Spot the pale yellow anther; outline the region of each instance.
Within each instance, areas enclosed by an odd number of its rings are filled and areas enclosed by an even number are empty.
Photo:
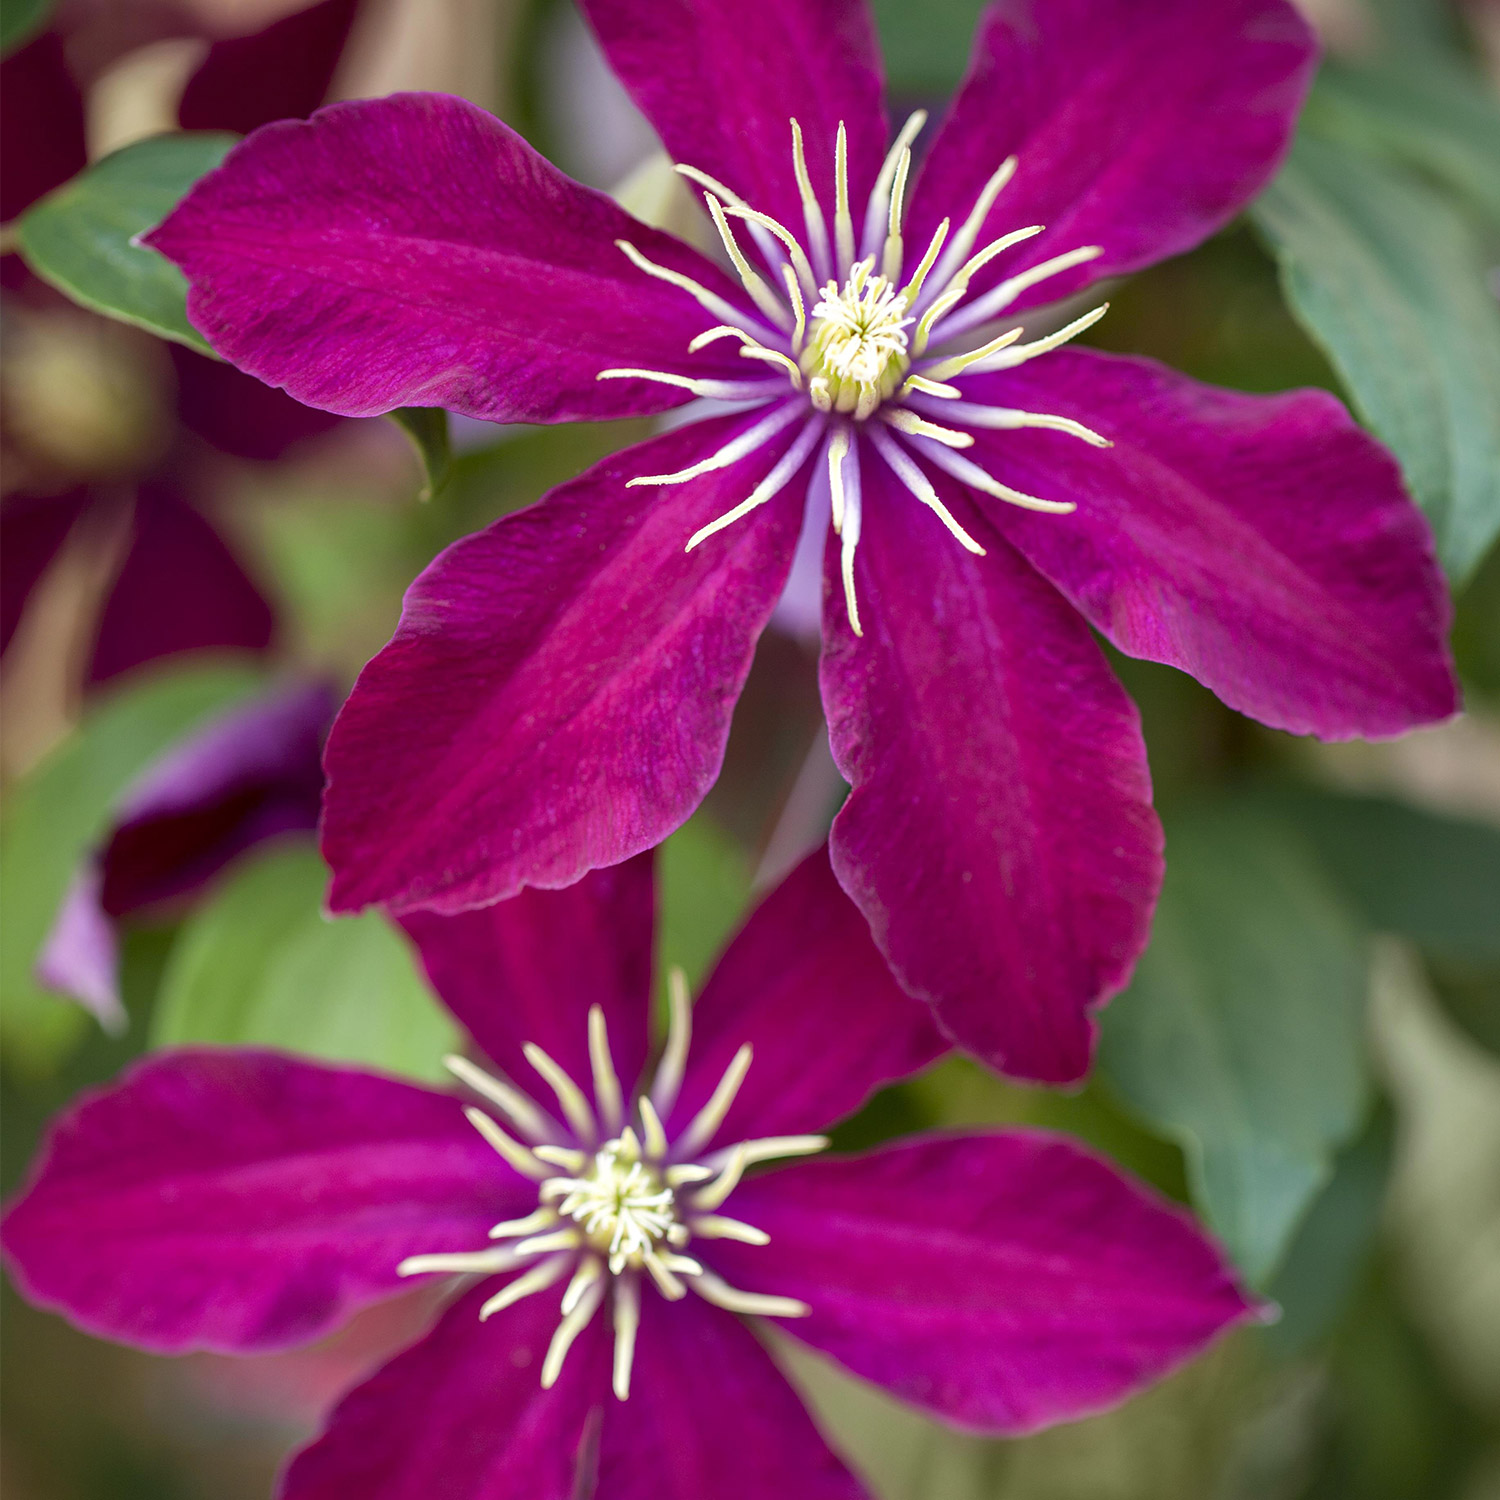
[[[605,1130],[611,1132],[618,1130],[623,1119],[623,1103],[620,1083],[615,1071],[610,1053],[606,1019],[602,1007],[595,1005],[590,1008],[588,1016],[589,1053],[594,1084],[595,1098]]]
[[[580,1139],[592,1143],[598,1136],[597,1124],[586,1097],[564,1070],[540,1047],[528,1041],[523,1047],[523,1053],[527,1060],[553,1091],[566,1120]]]
[[[541,1181],[550,1175],[548,1169],[532,1152],[505,1133],[492,1117],[474,1107],[465,1107],[465,1116],[491,1147],[519,1173]]]
[[[479,1319],[483,1321],[506,1308],[552,1285],[566,1273],[570,1262],[566,1256],[558,1256],[527,1271],[485,1302],[479,1310]]]
[[[679,1142],[679,1150],[686,1155],[694,1154],[709,1142],[722,1124],[747,1074],[753,1058],[753,1048],[747,1043],[737,1051],[709,1100],[690,1123]]]
[[[640,1290],[638,1277],[631,1275],[617,1279],[614,1289],[613,1317],[615,1338],[613,1357],[612,1386],[616,1398],[623,1402],[629,1398],[631,1376],[640,1318]]]
[[[530,1236],[551,1228],[559,1222],[556,1213],[550,1208],[540,1207],[531,1214],[520,1218],[500,1222],[490,1228],[488,1235],[490,1239],[512,1238]]]
[[[770,1236],[760,1229],[733,1218],[713,1214],[695,1215],[691,1221],[692,1232],[699,1237],[710,1239],[723,1239],[758,1246],[770,1243]]]
[[[687,1054],[691,1037],[691,1002],[686,975],[680,967],[673,965],[667,973],[668,1021],[668,1034],[650,1097],[657,1113],[664,1117],[669,1114],[676,1101],[684,1074]]]
[[[790,122],[792,135],[794,171],[802,204],[805,224],[808,234],[812,260],[817,264],[820,274],[828,275],[830,267],[830,252],[827,227],[822,210],[812,186],[807,166],[802,132],[798,122],[794,117]]]
[[[575,1307],[563,1318],[552,1339],[543,1366],[540,1385],[549,1390],[559,1377],[566,1355],[579,1334],[592,1318],[602,1302],[604,1291],[603,1281],[596,1281],[590,1284]]]
[[[489,1074],[461,1056],[449,1055],[443,1058],[444,1066],[459,1080],[503,1111],[520,1131],[535,1140],[545,1139],[551,1123],[525,1095]]]
[[[706,193],[705,198],[710,214],[724,246],[747,292],[760,310],[775,326],[783,327],[790,321],[787,309],[765,281],[750,265],[740,248],[727,219],[723,205],[712,193]],[[750,210],[734,207],[735,214],[758,218]]]
[[[737,1313],[770,1317],[791,1318],[807,1316],[811,1310],[806,1304],[794,1299],[744,1292],[730,1286],[712,1273],[706,1272],[693,1281],[693,1289],[706,1300],[722,1308]]]
[[[910,435],[927,437],[952,448],[968,448],[976,442],[973,435],[928,421],[906,407],[892,407],[883,413],[884,419],[893,427]]]
[[[855,252],[854,232],[850,207],[847,152],[848,146],[845,124],[841,120],[837,132],[835,154],[835,252],[837,265],[846,266],[853,264]]]
[[[639,1108],[644,1134],[644,1148],[646,1156],[658,1161],[666,1155],[669,1143],[661,1120],[649,1097],[642,1097],[639,1102]]]
[[[729,1160],[716,1179],[692,1194],[689,1201],[695,1210],[707,1212],[720,1207],[728,1198],[740,1181],[746,1165],[745,1152],[742,1145],[734,1149]]]

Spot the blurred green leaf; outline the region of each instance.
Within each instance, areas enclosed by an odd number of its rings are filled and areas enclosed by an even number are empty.
[[[874,0],[873,8],[882,45],[888,86],[896,96],[946,96],[954,90],[966,69],[972,36],[984,7],[984,0],[924,0],[920,5],[908,0]]]
[[[1254,805],[1295,824],[1337,884],[1372,927],[1409,939],[1428,953],[1461,964],[1500,963],[1500,829],[1380,798],[1349,795],[1312,787],[1288,785],[1252,797]]]
[[[1427,975],[1434,995],[1449,1018],[1473,1040],[1500,1058],[1500,964],[1480,965],[1451,962],[1429,956],[1426,965]]]
[[[372,911],[353,918],[328,919],[321,908],[329,873],[311,843],[299,840],[272,847],[246,863],[185,923],[163,978],[153,1021],[152,1045],[214,1044],[263,1046],[433,1080],[444,1077],[441,1060],[458,1042],[457,1029],[420,976],[407,942],[383,916]]]
[[[156,251],[133,242],[135,237],[160,223],[197,180],[219,164],[238,138],[224,132],[164,134],[130,145],[97,162],[30,208],[19,220],[17,236],[20,253],[35,273],[84,307],[211,355],[209,345],[188,322],[185,309],[186,281],[179,269]]]
[[[44,26],[53,8],[54,0],[0,0],[0,54],[7,55],[27,41]]]
[[[1255,814],[1222,807],[1180,819],[1168,827],[1168,871],[1151,942],[1129,989],[1102,1014],[1099,1074],[1122,1101],[1157,1131],[1183,1142],[1196,1203],[1248,1278],[1259,1286],[1275,1270],[1304,1211],[1331,1175],[1334,1155],[1360,1125],[1369,1089],[1361,1026],[1367,947],[1357,923],[1294,832]]]
[[[1340,143],[1302,133],[1284,169],[1251,211],[1281,264],[1284,289],[1293,312],[1328,353],[1366,422],[1396,452],[1414,494],[1434,526],[1440,556],[1455,583],[1468,577],[1500,529],[1500,306],[1487,285],[1487,262],[1474,227],[1442,195],[1407,172]]]
[[[79,862],[109,827],[116,803],[138,774],[169,746],[206,719],[251,696],[262,680],[249,668],[222,665],[159,672],[131,682],[92,711],[79,728],[11,790],[0,827],[0,1031],[9,1063],[28,1072],[49,1072],[94,1022],[80,1006],[41,988],[32,976],[33,965]]]
[[[453,461],[447,411],[441,408],[407,407],[391,411],[388,416],[409,438],[423,467],[425,483],[418,497],[424,501],[431,500],[444,489],[451,475]]]
[[[1394,1125],[1390,1110],[1378,1106],[1360,1137],[1338,1155],[1332,1178],[1311,1207],[1291,1243],[1285,1259],[1267,1290],[1281,1310],[1280,1320],[1264,1329],[1263,1340],[1280,1358],[1296,1357],[1326,1340],[1345,1311],[1373,1251],[1393,1159]]]
[[[695,994],[718,954],[738,925],[751,896],[751,869],[742,849],[704,813],[698,814],[662,844],[657,866],[659,915],[657,973],[663,976],[670,965],[682,967]]]
[[[1440,61],[1405,59],[1389,65],[1352,67],[1328,63],[1321,72],[1308,105],[1306,122],[1318,135],[1396,159],[1440,181],[1491,222],[1500,227],[1500,104],[1474,69]]]

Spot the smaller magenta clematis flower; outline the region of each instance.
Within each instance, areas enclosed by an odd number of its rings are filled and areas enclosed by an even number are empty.
[[[117,924],[139,913],[181,909],[243,853],[266,840],[316,828],[322,784],[320,750],[338,699],[325,682],[299,680],[280,684],[202,724],[148,765],[122,794],[106,837],[78,866],[38,957],[35,975],[41,984],[77,998],[109,1030],[123,1030],[127,1020],[119,990]]]
[[[1281,728],[1333,738],[1394,734],[1454,711],[1445,595],[1427,531],[1391,460],[1326,392],[1255,396],[1205,387],[1152,363],[1066,346],[1103,308],[1042,308],[1192,246],[1225,224],[1271,176],[1288,142],[1316,55],[1310,32],[1286,0],[1000,0],[980,23],[970,74],[924,154],[918,115],[890,137],[873,28],[861,0],[584,0],[607,57],[703,199],[724,248],[719,265],[562,176],[506,127],[461,100],[422,94],[344,105],[251,135],[150,237],[188,275],[190,316],[229,360],[305,401],[350,415],[427,404],[497,421],[561,421],[681,410],[675,427],[448,550],[413,584],[396,637],[363,673],[330,737],[324,835],[335,908],[462,911],[531,887],[558,887],[657,843],[695,808],[719,772],[733,705],[802,539],[824,558],[822,693],[835,761],[853,789],[832,831],[833,864],[908,992],[932,1002],[946,1033],[999,1069],[1050,1082],[1087,1071],[1095,1007],[1124,984],[1148,934],[1163,855],[1138,717],[1091,636],[1192,673],[1231,706]]]
[[[653,895],[650,857],[459,917],[415,914],[408,925],[432,979],[487,1058],[449,1060],[470,1101],[403,1082],[258,1051],[188,1051],[158,1055],[63,1117],[0,1237],[24,1294],[94,1333],[164,1352],[270,1350],[312,1339],[418,1276],[464,1277],[468,1283],[428,1335],[348,1395],[283,1477],[283,1500],[494,1500],[505,1494],[536,1500],[763,1500],[789,1491],[810,1500],[857,1500],[866,1493],[822,1438],[748,1321],[774,1327],[938,1417],[981,1432],[1016,1433],[1102,1409],[1182,1362],[1253,1310],[1213,1244],[1182,1214],[1068,1140],[1029,1130],[943,1134],[766,1169],[762,1164],[823,1150],[827,1129],[883,1084],[925,1065],[944,1049],[927,1009],[900,991],[820,850],[766,899],[725,953],[695,1005],[675,980],[665,1044],[648,1067]]]

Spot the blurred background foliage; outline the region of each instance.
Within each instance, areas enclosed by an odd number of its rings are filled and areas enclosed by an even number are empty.
[[[1118,285],[1094,343],[1154,355],[1200,378],[1256,392],[1314,383],[1337,391],[1396,454],[1434,530],[1454,591],[1465,718],[1389,745],[1320,746],[1250,724],[1171,669],[1113,658],[1142,711],[1170,858],[1154,939],[1129,990],[1104,1011],[1097,1073],[1072,1095],[1008,1086],[958,1056],[879,1098],[838,1132],[843,1149],[922,1127],[1020,1121],[1077,1135],[1199,1212],[1279,1314],[1111,1414],[1013,1443],[953,1435],[796,1352],[787,1356],[837,1440],[886,1500],[1474,1500],[1500,1495],[1500,552],[1500,8],[1489,0],[1307,0],[1329,51],[1288,164],[1247,216],[1196,251]],[[428,1078],[452,1034],[397,932],[376,915],[328,922],[312,829],[293,818],[267,843],[244,831],[276,801],[264,776],[214,788],[207,825],[144,807],[143,788],[165,756],[292,681],[346,685],[395,624],[403,587],[438,550],[642,434],[643,424],[503,430],[414,411],[393,422],[337,422],[304,410],[203,357],[174,268],[130,242],[258,120],[398,87],[448,88],[497,111],[570,172],[692,237],[691,211],[564,0],[4,0],[4,69],[4,665],[0,680],[0,1029],[5,1084],[0,1169],[13,1190],[49,1114],[147,1049],[186,1041],[267,1044]],[[5,1291],[3,1487],[15,1500],[255,1498],[337,1392],[424,1326],[431,1299],[405,1297],[310,1352],[259,1359],[159,1360],[96,1343]],[[762,642],[719,787],[661,855],[661,956],[699,977],[756,894],[822,835],[842,793],[821,736],[813,643],[791,617]],[[960,79],[980,0],[876,0],[895,106],[940,103]],[[87,999],[109,1030],[37,973],[50,930],[95,875],[116,964]],[[109,897],[142,818],[159,818],[207,862],[180,885]]]

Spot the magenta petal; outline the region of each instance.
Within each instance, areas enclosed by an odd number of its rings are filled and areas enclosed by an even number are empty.
[[[822,682],[834,756],[854,790],[834,823],[830,847],[837,876],[868,917],[877,942],[909,991],[935,1004],[939,1021],[957,1042],[1005,1073],[1048,1082],[1074,1081],[1087,1070],[1094,1029],[1087,1011],[1122,985],[1144,944],[1161,876],[1161,845],[1138,716],[1076,612],[976,515],[971,529],[989,552],[971,557],[872,455],[864,462],[864,525],[855,566],[864,638],[853,637],[845,615],[835,542],[830,550]],[[958,487],[941,480],[938,488],[955,513],[972,516]]]
[[[116,917],[199,887],[246,848],[278,834],[315,828],[322,780],[319,758],[322,739],[336,706],[333,691],[323,682],[299,682],[279,687],[209,722],[154,763],[132,787],[118,810],[116,826],[103,853],[103,908]]]
[[[527,890],[510,899],[453,916],[413,911],[401,923],[415,943],[435,989],[489,1057],[531,1098],[548,1099],[550,1089],[526,1061],[521,1048],[529,1041],[541,1046],[582,1088],[592,1088],[586,1017],[590,1006],[598,1004],[605,1014],[614,1064],[627,1090],[640,1077],[649,1043],[654,903],[652,856],[645,853],[614,867],[590,872],[574,885],[558,890]]]
[[[1104,276],[1119,274],[1186,250],[1222,226],[1268,181],[1287,147],[1317,57],[1309,26],[1282,0],[1003,0],[990,6],[976,40],[971,69],[915,186],[908,243],[924,245],[941,217],[966,217],[990,174],[1012,153],[1019,168],[987,218],[980,242],[1032,224],[1047,229],[974,279],[975,294],[1017,271],[1078,247],[1100,245],[1105,253],[1091,264],[1047,281],[1021,297],[1017,307],[1050,301]]]
[[[271,608],[207,517],[166,484],[143,486],[136,503],[132,543],[104,609],[88,678],[95,685],[159,658],[190,651],[214,649],[262,650],[269,645],[275,625]]]
[[[613,68],[659,134],[674,161],[701,168],[802,239],[805,219],[793,171],[790,121],[795,117],[803,130],[810,177],[827,213],[832,216],[835,138],[841,121],[848,132],[851,200],[860,215],[887,146],[887,130],[882,101],[882,66],[871,18],[863,0],[581,0]]]
[[[1457,689],[1445,642],[1451,611],[1427,523],[1405,492],[1394,460],[1356,425],[1336,398],[1318,390],[1259,397],[1204,386],[1151,361],[1064,350],[1008,374],[978,377],[965,388],[974,400],[1077,418],[1115,442],[1103,451],[1054,432],[979,433],[973,455],[1001,480],[1030,493],[1079,504],[1071,516],[1047,517],[982,500],[996,526],[1122,650],[1187,670],[1233,707],[1276,727],[1331,738],[1389,735],[1445,718],[1457,708]]]
[[[785,1331],[842,1361],[849,1369],[945,1419],[991,1433],[1016,1434],[1104,1409],[1192,1357],[1223,1329],[1253,1312],[1221,1254],[1188,1217],[1067,1140],[1034,1132],[935,1137],[889,1146],[860,1157],[811,1161],[754,1178],[735,1190],[734,1212],[771,1235],[768,1246],[713,1245],[711,1261],[735,1285],[803,1300],[812,1314],[782,1323]]]
[[[68,67],[62,37],[48,30],[0,63],[0,221],[9,223],[39,198],[64,183],[88,163],[82,94]]]
[[[610,1400],[607,1324],[597,1316],[572,1348],[557,1384],[548,1392],[540,1387],[539,1372],[559,1316],[557,1290],[536,1294],[483,1324],[478,1311],[497,1284],[487,1281],[452,1306],[424,1339],[391,1361],[337,1405],[322,1436],[293,1459],[278,1492],[280,1500],[551,1500],[579,1500],[596,1492],[579,1482],[586,1436],[597,1431],[599,1406]]]
[[[704,457],[758,418],[754,414],[691,425],[610,458],[536,505],[450,547],[411,586],[396,636],[363,672],[329,739],[323,851],[335,873],[330,902],[338,910],[378,903],[451,912],[512,895],[524,885],[559,887],[656,844],[690,815],[719,772],[734,702],[749,669],[753,648],[787,576],[801,517],[802,486],[796,485],[690,553],[684,545],[697,529],[734,506],[771,467],[786,443],[680,486],[625,488],[630,476],[676,471]]]
[[[209,1349],[231,1352],[281,1348],[318,1337],[359,1307],[398,1291],[397,1264],[413,1253],[480,1248],[491,1224],[535,1205],[534,1192],[471,1130],[454,1098],[359,1071],[319,1066],[272,1053],[238,1050],[167,1052],[134,1067],[116,1087],[84,1097],[56,1123],[27,1190],[4,1219],[3,1242],[9,1267],[28,1299],[62,1312],[86,1331],[163,1352]]]
[[[89,860],[75,874],[35,963],[35,978],[45,987],[77,999],[110,1032],[124,1031],[127,1021],[118,981],[118,943],[113,923],[103,909],[101,898],[102,876],[97,864]]]
[[[440,406],[494,421],[559,421],[660,411],[687,399],[683,391],[646,382],[596,379],[606,367],[683,370],[689,340],[715,321],[690,295],[639,272],[614,242],[625,238],[650,257],[739,302],[743,297],[710,263],[672,238],[640,225],[605,196],[569,181],[500,121],[460,98],[435,94],[406,94],[327,107],[307,122],[282,122],[254,132],[146,240],[181,266],[189,279],[188,315],[221,353],[242,369],[310,404],[346,415],[374,415],[402,405]],[[718,346],[693,359],[694,374],[745,376],[745,363]]]
[[[332,430],[343,419],[298,402],[284,392],[267,385],[221,361],[208,358],[181,344],[167,344],[177,376],[177,412],[182,423],[221,451],[238,457],[266,461],[282,457],[293,445]]]
[[[179,106],[179,123],[184,130],[225,130],[244,134],[272,120],[308,115],[324,102],[361,0],[322,0],[284,17],[255,34],[216,41],[186,85]]]
[[[878,1087],[920,1069],[947,1049],[926,1007],[902,992],[871,938],[868,924],[834,879],[826,849],[817,849],[759,905],[723,956],[693,1010],[693,1041],[676,1117],[683,1127],[707,1101],[741,1044],[754,1047],[753,1064],[716,1138],[724,1143],[763,1135],[817,1133],[854,1110]]]
[[[87,488],[80,488],[56,495],[15,495],[7,498],[0,512],[0,653],[8,648],[30,594],[58,553],[76,521],[93,498]]]
[[[595,1494],[601,1500],[762,1500],[785,1495],[791,1500],[867,1500],[867,1492],[829,1449],[797,1395],[754,1336],[738,1319],[690,1295],[679,1303],[668,1303],[649,1291],[642,1299],[642,1315],[628,1403],[609,1402],[604,1409]]]

